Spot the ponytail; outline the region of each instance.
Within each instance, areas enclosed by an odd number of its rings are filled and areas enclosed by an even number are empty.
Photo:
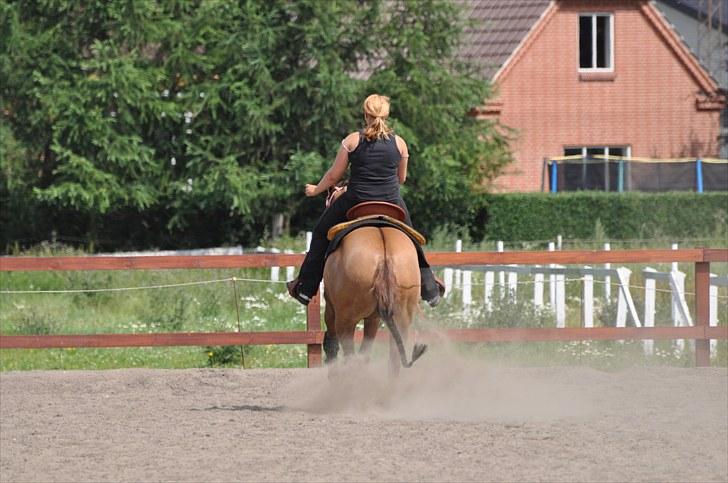
[[[364,136],[370,141],[383,138],[392,132],[392,129],[387,125],[386,120],[389,115],[390,102],[388,97],[375,94],[373,94],[365,99],[363,106],[365,115],[367,121],[367,125],[364,131]]]

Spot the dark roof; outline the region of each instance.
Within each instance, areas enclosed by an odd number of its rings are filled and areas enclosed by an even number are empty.
[[[663,3],[672,7],[690,16],[703,21],[707,20],[709,6],[707,1],[703,0],[659,0],[658,3]],[[728,5],[724,3],[722,11],[717,8],[720,1],[726,0],[713,0],[713,27],[718,28],[719,24],[724,32],[728,32]],[[718,18],[717,12],[723,18]]]
[[[460,0],[463,10],[471,25],[464,30],[459,57],[471,62],[479,67],[484,78],[492,79],[495,74],[515,50],[549,5],[550,0]]]
[[[464,13],[471,23],[463,34],[459,57],[474,64],[480,71],[483,78],[492,79],[509,58],[546,10],[551,0],[456,0],[462,6]],[[697,19],[707,16],[707,2],[699,0],[658,0],[656,4],[665,3]],[[725,78],[707,67],[707,59],[699,56],[693,50],[693,55],[714,78]],[[722,25],[727,25],[727,18],[715,19]],[[680,26],[672,25],[673,29],[680,35]],[[728,16],[728,6],[723,11],[723,17]],[[721,64],[717,69],[722,69],[725,64]],[[689,42],[683,41],[690,48]],[[712,0],[718,2],[727,0]],[[726,31],[725,27],[721,30]]]

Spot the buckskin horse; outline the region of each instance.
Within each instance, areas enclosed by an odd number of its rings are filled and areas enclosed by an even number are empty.
[[[399,221],[404,214],[398,206],[377,202],[369,202],[354,206],[347,215],[355,221],[338,225],[329,232],[329,239],[352,223],[366,224],[368,219],[379,222],[377,226],[361,226],[346,233],[328,257],[324,269],[324,297],[326,302],[324,318],[327,329],[325,334],[324,347],[328,364],[336,359],[340,343],[345,357],[354,354],[354,332],[359,321],[364,320],[364,335],[360,350],[360,354],[368,354],[379,327],[380,320],[384,321],[390,332],[389,360],[391,374],[398,375],[400,366],[409,367],[426,351],[426,345],[414,344],[411,361],[407,360],[405,345],[409,338],[410,327],[417,311],[420,298],[420,272],[417,253],[411,233],[421,236]]]

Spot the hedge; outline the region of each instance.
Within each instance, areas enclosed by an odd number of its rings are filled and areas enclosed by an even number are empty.
[[[625,193],[575,192],[554,194],[546,193],[508,194],[487,195],[482,198],[485,222],[483,238],[491,240],[521,241],[554,239],[558,234],[568,238],[589,239],[601,236],[615,240],[638,239],[667,237],[674,238],[727,238],[728,202],[728,193],[699,193],[680,192],[658,193]],[[601,229],[597,228],[598,221]]]

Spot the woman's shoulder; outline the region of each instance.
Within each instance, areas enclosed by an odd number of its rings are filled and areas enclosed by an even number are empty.
[[[349,134],[342,140],[342,144],[347,151],[350,152],[354,151],[360,143],[361,137],[361,132],[356,131]]]

